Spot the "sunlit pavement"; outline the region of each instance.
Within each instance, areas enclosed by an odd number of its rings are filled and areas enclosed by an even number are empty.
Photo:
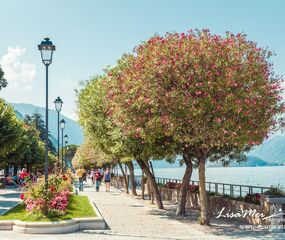
[[[20,196],[20,192],[16,189],[14,188],[10,188],[10,187],[8,188],[0,189],[0,215],[4,214],[4,213],[18,204],[21,200],[19,197]]]
[[[46,235],[30,235],[14,233],[10,231],[0,231],[0,239],[7,240],[69,240],[82,239],[86,240],[93,239],[103,240],[107,239],[118,240],[130,240],[134,239],[153,240],[159,239],[164,240],[174,240],[211,239],[269,239],[284,239],[284,233],[262,233],[246,232],[236,229],[237,231],[229,230],[221,225],[218,231],[216,227],[208,228],[204,228],[196,224],[190,224],[186,222],[176,220],[170,217],[166,213],[167,211],[157,209],[147,201],[142,201],[126,195],[115,189],[111,189],[111,192],[105,192],[105,187],[101,186],[100,191],[96,192],[89,182],[85,184],[84,191],[79,193],[90,197],[99,210],[108,225],[108,229],[95,231],[86,231],[68,234]]]

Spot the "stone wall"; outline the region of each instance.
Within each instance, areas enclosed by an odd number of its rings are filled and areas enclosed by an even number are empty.
[[[263,213],[268,216],[268,208],[267,203],[263,201],[261,205],[251,204],[235,200],[232,200],[228,198],[224,198],[220,196],[208,196],[208,203],[210,214],[213,216],[218,216],[222,209],[224,208],[223,214],[231,213],[236,214],[240,213],[243,214],[247,211],[255,211],[255,213]],[[161,194],[163,200],[171,201],[172,202],[177,203],[178,197],[178,189],[171,189],[164,187],[159,187]],[[188,191],[187,196],[186,207],[192,209],[196,210],[200,210],[200,201],[199,194]],[[258,225],[266,223],[259,217],[254,214],[247,214],[246,218],[245,216],[236,218],[246,223],[251,224]],[[123,177],[119,176],[115,176],[112,180],[112,184],[114,187],[121,188],[125,186],[124,182]]]

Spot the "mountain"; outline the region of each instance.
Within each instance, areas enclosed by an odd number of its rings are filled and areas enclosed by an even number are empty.
[[[16,117],[19,119],[23,120],[24,118],[24,117],[21,113],[16,110],[15,111]]]
[[[258,157],[253,156],[249,155],[247,156],[247,160],[242,162],[234,162],[234,161],[229,164],[229,167],[248,167],[265,166],[277,166],[280,164],[276,163],[270,163]],[[220,163],[210,163],[206,165],[209,167],[222,167],[222,164]]]
[[[239,163],[235,162],[230,163],[229,167],[247,167],[266,166],[276,166],[279,164],[275,163],[270,163],[260,158],[253,156],[247,156],[247,161]],[[163,160],[161,161],[152,161],[153,168],[176,168],[180,167],[179,161],[177,161],[172,164],[169,163]],[[207,163],[207,167],[222,167],[222,164],[220,163]]]
[[[63,115],[59,115],[61,120],[62,118],[66,121],[66,125],[63,133],[68,135],[68,140],[69,144],[74,144],[79,145],[82,143],[83,139],[83,133],[81,128],[77,122]],[[25,115],[31,115],[36,112],[42,115],[44,122],[45,120],[45,110],[44,108],[35,106],[31,104],[17,103],[10,103],[13,107],[15,111],[17,116],[19,119],[23,119]],[[49,109],[49,130],[52,136],[51,139],[53,143],[57,146],[57,113],[55,110]],[[60,134],[61,136],[61,131]]]
[[[254,156],[259,157],[270,163],[277,163],[284,164],[285,162],[285,136],[275,135],[274,136],[267,140],[262,144],[260,145],[250,152],[250,155]]]

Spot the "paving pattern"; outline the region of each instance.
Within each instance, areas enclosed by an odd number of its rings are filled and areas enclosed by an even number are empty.
[[[195,212],[190,216],[194,216],[194,220],[190,217],[178,218],[174,216],[173,206],[166,203],[166,210],[157,210],[155,206],[150,204],[149,201],[145,201],[129,196],[115,189],[111,189],[111,192],[105,192],[105,188],[101,187],[100,192],[96,192],[94,188],[87,182],[84,192],[79,193],[90,197],[98,208],[108,225],[108,229],[103,231],[87,231],[68,234],[56,235],[29,235],[14,233],[6,231],[0,231],[0,240],[71,240],[80,239],[89,240],[93,239],[104,240],[140,240],[138,239],[147,240],[195,240],[242,239],[242,240],[249,239],[255,240],[258,239],[285,239],[284,233],[275,233],[244,231],[240,230],[235,223],[221,223],[214,222],[213,226],[209,227],[204,227],[199,225],[195,216]]]
[[[7,211],[18,204],[21,200],[19,197],[20,196],[20,192],[16,189],[16,191],[13,187],[13,189],[9,188],[4,188],[6,189],[0,189],[0,215],[4,214]]]

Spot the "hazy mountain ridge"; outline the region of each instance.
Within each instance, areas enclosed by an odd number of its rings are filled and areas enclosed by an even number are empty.
[[[254,166],[261,166],[280,165],[285,164],[285,136],[275,134],[269,139],[265,141],[260,145],[248,153],[249,158],[248,163],[242,163],[236,166],[248,166],[248,164]],[[69,143],[78,145],[82,143],[83,139],[83,133],[81,128],[77,122],[65,116],[61,115],[65,120],[67,124],[64,133],[68,134],[69,138]],[[15,103],[11,103],[15,110],[16,114],[18,118],[23,119],[26,114],[31,115],[36,112],[40,113],[44,120],[45,112],[45,108],[35,106],[31,104]],[[50,109],[49,112],[49,129],[52,136],[52,141],[56,143],[57,135],[57,111]],[[179,167],[179,163],[169,164],[164,161],[153,161],[154,168],[165,167]],[[255,161],[253,157],[259,158],[259,160],[255,159]],[[233,167],[236,165],[232,163]]]
[[[265,166],[278,166],[278,164],[276,163],[270,163],[258,157],[252,156],[247,156],[247,161],[242,162],[238,163],[233,161],[233,162],[230,163],[229,167],[246,167]],[[176,168],[180,167],[179,161],[176,161],[172,164],[169,163],[163,160],[164,161],[152,161],[153,168]],[[209,162],[207,163],[207,167],[222,167],[222,164],[218,162],[217,163]]]
[[[264,142],[264,143],[260,145],[250,152],[250,155],[254,156],[259,157],[270,163],[275,163],[284,164],[285,162],[285,136],[277,135],[275,135],[269,139]]]
[[[83,139],[83,133],[81,128],[77,122],[61,114],[59,119],[63,119],[62,118],[66,121],[66,126],[64,130],[64,134],[67,134],[69,138],[68,139],[69,144],[74,144],[79,145],[82,143]],[[45,120],[45,110],[44,108],[35,106],[36,105],[21,103],[10,103],[13,107],[15,111],[18,118],[22,119],[27,115],[31,115],[36,112],[42,115],[44,122]],[[51,139],[53,143],[57,146],[57,113],[54,109],[49,109],[49,129],[51,136],[52,134]],[[61,132],[60,130],[60,134],[61,136]]]

